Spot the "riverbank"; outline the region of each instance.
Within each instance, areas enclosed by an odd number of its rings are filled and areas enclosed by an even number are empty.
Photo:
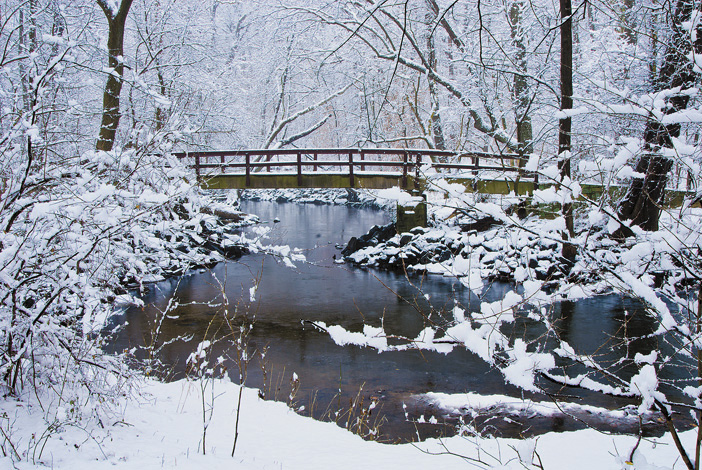
[[[199,211],[191,212],[181,205],[176,205],[172,212],[182,220],[169,227],[152,227],[148,236],[159,242],[144,246],[145,272],[138,275],[124,276],[122,282],[126,289],[142,288],[145,283],[153,283],[170,277],[182,275],[190,269],[209,268],[226,259],[236,259],[249,252],[250,248],[239,236],[242,228],[258,223],[258,217],[253,214],[247,214],[230,205],[209,200]]]
[[[353,207],[362,207],[394,211],[394,200],[378,198],[374,191],[347,189],[319,189],[311,188],[309,189],[274,189],[244,190],[240,191],[239,196],[241,200],[287,202],[307,204],[330,204],[347,205]]]
[[[0,403],[2,431],[13,437],[14,449],[3,439],[0,467],[24,470],[47,468],[76,470],[173,468],[223,470],[235,467],[250,470],[275,469],[340,469],[376,468],[405,470],[433,468],[463,469],[472,465],[478,468],[522,469],[617,470],[625,469],[654,470],[684,468],[669,435],[639,440],[634,436],[613,436],[590,430],[549,434],[526,440],[475,437],[467,426],[463,436],[399,445],[386,445],[365,441],[331,423],[323,423],[297,415],[281,403],[260,400],[254,389],[243,389],[239,405],[239,387],[227,381],[182,381],[166,384],[146,379],[139,384],[139,396],[117,397],[108,408],[77,407],[49,400],[42,403],[32,399],[22,403],[7,401]],[[681,434],[683,444],[690,445],[694,442],[696,430]],[[207,429],[203,451],[203,406]],[[238,422],[238,436],[235,454],[231,456]],[[628,464],[634,448],[633,462]],[[90,403],[86,393],[82,398]]]
[[[643,285],[633,289],[635,294],[645,286],[659,286],[668,281],[679,288],[694,282],[695,277],[683,263],[689,257],[695,263],[694,246],[699,237],[695,229],[702,219],[702,209],[688,207],[685,219],[672,212],[662,212],[661,229],[656,232],[636,231],[636,236],[617,241],[610,235],[619,226],[614,219],[594,208],[587,214],[581,209],[575,220],[575,235],[568,242],[576,247],[577,256],[571,263],[562,258],[564,242],[563,219],[556,213],[545,212],[541,209],[530,215],[521,211],[518,198],[492,197],[486,201],[484,196],[465,194],[459,199],[436,200],[429,204],[431,227],[415,227],[406,233],[397,233],[394,224],[373,227],[365,234],[350,239],[341,253],[345,261],[360,267],[382,269],[405,273],[414,273],[456,277],[479,296],[487,284],[494,281],[509,282],[518,285],[532,281],[539,282],[541,290],[552,292],[547,298],[541,297],[540,302],[568,299],[575,300],[616,291],[617,271],[628,271],[643,279]]]

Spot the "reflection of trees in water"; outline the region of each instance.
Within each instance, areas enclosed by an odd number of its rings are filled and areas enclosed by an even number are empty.
[[[571,301],[564,301],[553,307],[554,313],[554,318],[553,323],[557,333],[563,341],[565,341],[572,345],[573,339],[573,322],[575,314],[575,303]]]
[[[615,344],[622,341],[616,336],[619,326],[610,313],[610,309],[616,301],[609,296],[577,301],[564,300],[548,307],[554,333],[557,338],[571,346],[577,354],[593,356],[598,362],[611,365],[622,358],[616,351]],[[618,407],[624,404],[613,398],[578,388],[563,387],[555,384],[545,384],[548,392],[583,398],[589,403],[607,407]],[[588,372],[591,379],[614,386],[620,385],[609,382],[609,378],[589,370],[582,365],[555,355],[557,365],[563,369],[566,376],[575,377]],[[559,345],[555,341],[549,341],[547,349],[552,350]]]
[[[621,302],[620,306],[612,309],[612,317],[619,324],[619,328],[617,332],[617,337],[622,339],[622,354],[628,353],[631,356],[638,352],[646,354],[659,349],[659,344],[658,337],[653,335],[657,329],[657,323],[655,319],[645,311],[645,307],[636,300],[623,298]]]
[[[620,296],[611,295],[576,301],[563,301],[553,306],[552,311],[553,324],[556,332],[562,340],[567,342],[582,354],[613,354],[618,358],[632,356],[638,352],[646,354],[658,347],[658,341],[651,335],[657,330],[654,319],[647,315],[642,305],[634,300],[621,298]]]
[[[655,334],[658,328],[655,318],[647,313],[643,304],[637,300],[617,295],[610,295],[576,301],[564,301],[551,306],[551,316],[555,332],[559,338],[573,347],[578,354],[591,355],[600,363],[626,383],[640,370],[634,359],[637,353],[646,355],[656,350],[660,356],[675,357],[675,348],[667,341],[665,336]],[[658,376],[662,383],[661,389],[672,397],[681,397],[681,393],[673,389],[686,386],[685,379],[690,377],[689,371],[679,365],[679,360],[675,360],[658,369]],[[589,372],[582,366],[557,358],[558,365],[567,369],[569,377]],[[613,381],[607,377],[590,371],[590,378],[620,388],[623,384]],[[572,393],[580,395],[582,391],[576,390]]]

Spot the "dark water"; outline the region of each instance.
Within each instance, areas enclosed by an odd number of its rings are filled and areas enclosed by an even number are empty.
[[[146,307],[129,309],[113,321],[122,325],[108,348],[116,352],[152,344],[160,348],[158,356],[170,378],[181,378],[186,370],[186,359],[202,339],[219,339],[212,348],[213,357],[224,356],[230,378],[239,382],[236,342],[244,316],[253,326],[246,339],[248,358],[246,384],[260,389],[267,399],[290,400],[293,373],[299,377],[299,386],[292,401],[300,413],[337,421],[341,425],[354,420],[373,401],[379,402],[365,422],[371,427],[382,422],[380,438],[390,441],[454,434],[459,415],[445,415],[415,395],[427,392],[498,394],[522,397],[521,391],[505,384],[501,375],[467,350],[458,347],[448,355],[427,351],[383,352],[354,346],[340,347],[310,323],[316,321],[341,325],[351,331],[362,331],[363,325],[384,326],[388,333],[414,338],[426,326],[442,324],[456,302],[466,309],[478,309],[481,302],[454,278],[436,276],[422,277],[360,269],[333,263],[340,250],[334,245],[364,233],[373,225],[388,223],[389,214],[379,211],[336,206],[263,202],[243,202],[242,210],[260,215],[264,227],[273,228],[264,244],[283,244],[304,249],[308,262],[296,262],[296,269],[289,268],[274,257],[261,254],[248,255],[236,262],[222,263],[210,271],[202,271],[154,285],[143,297]],[[615,295],[554,305],[552,315],[563,338],[584,353],[601,353],[604,361],[667,346],[658,344],[655,338],[620,344],[622,338],[648,334],[656,328],[635,302]],[[596,414],[536,416],[495,408],[471,419],[482,430],[505,436],[582,428],[586,424],[613,431],[637,432],[638,420],[612,420]],[[544,383],[546,390],[568,401],[616,409],[631,402]],[[513,336],[535,338],[544,333],[539,325],[522,314],[514,324]],[[497,301],[511,285],[492,284],[482,301]],[[172,295],[181,303],[177,309],[163,313]],[[438,425],[415,423],[421,416],[438,418]],[[625,376],[636,369],[627,363],[617,366]],[[258,281],[255,301],[251,302],[249,289]],[[224,315],[222,291],[229,302],[228,315]],[[149,355],[137,348],[136,356],[142,360]],[[647,432],[655,432],[658,425],[650,421]],[[549,401],[543,394],[535,399]]]

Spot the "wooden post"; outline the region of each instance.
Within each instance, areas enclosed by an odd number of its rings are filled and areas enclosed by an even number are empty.
[[[420,187],[419,186],[420,170],[422,158],[422,154],[421,153],[417,153],[416,158],[415,174],[414,189],[419,191]]]
[[[225,157],[223,153],[221,156],[221,173],[225,173]]]
[[[405,150],[403,153],[402,175],[402,182],[401,180],[402,189],[407,189],[407,172],[408,158],[408,154]]]
[[[196,152],[195,155],[195,164],[196,176],[199,183],[200,177],[200,154]]]
[[[516,170],[517,172],[517,176],[514,182],[514,191],[517,196],[519,196],[519,189],[521,180],[522,180],[525,175],[525,172],[521,167]],[[525,190],[525,194],[527,193]]]
[[[302,187],[302,155],[299,151],[297,154],[297,183],[299,187]]]
[[[365,154],[364,150],[361,150],[360,155],[361,162],[365,160]],[[365,171],[365,166],[362,164],[361,163],[360,169],[361,171]]]
[[[316,161],[318,160],[318,155],[319,154],[315,153],[313,155],[313,160]],[[316,172],[317,172],[318,166],[319,165],[315,164],[313,166],[313,171]]]
[[[353,188],[355,187],[354,175],[353,168],[353,152],[349,152],[348,156],[349,160],[349,177],[350,187]]]
[[[251,184],[251,180],[250,176],[251,172],[250,163],[250,154],[247,152],[245,155],[245,164],[246,180],[246,184],[245,182],[246,187],[250,187]]]

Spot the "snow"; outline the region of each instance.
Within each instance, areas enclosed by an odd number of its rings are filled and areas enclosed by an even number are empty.
[[[482,395],[475,393],[457,393],[453,394],[431,392],[414,396],[419,401],[428,403],[437,407],[441,410],[441,414],[458,415],[468,417],[473,417],[498,411],[502,414],[551,417],[562,416],[598,415],[605,419],[634,422],[638,422],[638,417],[633,411],[631,406],[615,410],[577,403],[544,401],[526,398],[519,398],[503,395]],[[650,413],[643,416],[646,420],[659,418],[659,416]]]
[[[206,360],[208,353],[208,348],[213,344],[208,340],[204,340],[198,344],[195,351],[187,358],[186,363],[192,366],[200,365],[203,369],[206,365]]]
[[[142,203],[153,204],[162,204],[168,201],[169,197],[166,195],[157,193],[149,189],[147,189],[139,196],[138,201]]]
[[[363,347],[368,346],[379,350],[379,352],[388,350],[388,345],[386,335],[382,328],[373,327],[369,325],[364,325],[363,332],[351,332],[338,325],[327,326],[324,322],[318,322],[314,325],[326,331],[327,331],[333,341],[339,346],[354,345]]]
[[[452,344],[440,343],[435,342],[436,330],[430,327],[425,327],[412,342],[417,348],[427,350],[432,350],[440,353],[447,354],[451,352],[454,347]]]
[[[168,100],[138,65],[144,63],[139,47],[126,77],[137,94],[137,106],[130,100],[131,123],[123,123],[114,152],[94,152],[94,111],[97,60],[86,66],[83,51],[100,37],[70,2],[57,2],[59,10],[35,14],[40,42],[25,58],[8,27],[8,71],[1,91],[3,100],[0,257],[0,343],[4,347],[0,370],[7,379],[18,371],[21,383],[41,396],[0,402],[1,467],[97,468],[102,467],[282,468],[313,467],[425,468],[463,466],[468,463],[453,455],[429,456],[410,446],[384,446],[363,442],[336,427],[298,418],[283,405],[259,402],[254,391],[245,390],[241,439],[235,460],[228,457],[237,387],[217,380],[160,384],[147,380],[139,394],[110,387],[122,379],[98,377],[90,362],[131,376],[118,358],[104,357],[88,341],[115,309],[144,303],[127,291],[196,267],[216,263],[238,247],[273,256],[292,269],[307,258],[289,245],[268,245],[266,228],[246,235],[224,233],[204,210],[209,199],[192,187],[192,176],[162,155],[175,145],[200,143],[215,148],[225,142],[232,148],[261,143],[260,130],[299,117],[316,108],[335,117],[335,126],[308,138],[314,145],[365,145],[374,134],[381,138],[412,137],[401,129],[410,114],[401,87],[388,90],[371,129],[358,125],[357,113],[337,113],[333,109],[367,109],[366,93],[331,104],[327,85],[339,82],[326,72],[348,77],[349,66],[385,54],[384,44],[396,44],[393,27],[382,29],[386,17],[365,23],[374,8],[366,2],[310,8],[327,20],[321,29],[300,27],[289,49],[247,31],[245,21],[232,43],[224,23],[233,11],[243,21],[280,20],[266,5],[250,2],[221,2],[211,47],[188,49],[188,61],[173,54],[179,47],[164,48],[164,63],[177,64],[187,92],[199,99]],[[523,390],[537,390],[537,376],[555,374],[555,358],[586,370],[571,376],[549,376],[562,383],[611,394],[637,397],[643,415],[656,400],[663,401],[664,368],[686,366],[684,359],[695,356],[702,342],[695,323],[695,291],[699,282],[701,211],[686,207],[662,215],[660,232],[647,233],[634,226],[630,239],[614,241],[609,235],[623,227],[610,193],[586,207],[569,242],[579,250],[572,270],[563,274],[559,260],[566,228],[564,217],[543,221],[511,215],[516,196],[472,197],[429,164],[421,167],[431,187],[428,203],[440,205],[431,215],[443,225],[361,250],[351,258],[368,267],[396,266],[404,260],[409,274],[456,276],[478,300],[470,305],[450,304],[443,324],[426,324],[406,338],[394,338],[381,322],[352,332],[339,325],[319,324],[339,346],[373,348],[379,352],[418,349],[447,353],[457,348],[469,349]],[[580,38],[574,109],[557,111],[549,93],[558,61],[543,62],[550,41],[539,41],[558,20],[537,1],[523,14],[524,30],[516,37],[498,23],[485,25],[492,38],[485,46],[499,67],[486,77],[500,83],[499,63],[514,47],[493,48],[522,38],[536,48],[526,58],[544,82],[532,90],[533,152],[525,170],[538,172],[542,183],[553,184],[562,178],[555,161],[573,157],[581,174],[535,192],[534,201],[556,205],[577,200],[592,181],[615,191],[642,174],[634,172],[635,160],[646,151],[641,133],[645,120],[656,119],[664,125],[683,124],[681,135],[659,154],[674,160],[678,174],[690,170],[699,182],[700,146],[695,137],[702,119],[698,88],[652,90],[645,61],[631,60],[650,50],[637,50],[601,11],[593,11],[588,32]],[[481,438],[427,441],[430,450],[483,458],[502,468],[533,467],[544,456],[543,468],[651,468],[673,466],[677,457],[669,439],[644,441],[628,464],[634,438],[584,432],[518,441]],[[597,359],[561,340],[546,305],[612,292],[642,301],[641,315],[655,327],[646,339],[678,345],[674,356],[653,351],[628,355],[615,380],[601,384]],[[447,148],[491,150],[517,145],[510,87],[489,87],[460,68],[444,76],[445,57],[431,70],[399,54],[382,58],[405,84],[425,73],[439,86]],[[295,73],[286,92],[282,50],[313,63],[318,43],[310,35],[333,39],[333,26],[366,24],[371,55],[360,42],[338,49],[335,60],[313,77]],[[154,11],[143,18],[168,45],[194,44],[190,35],[178,36],[180,20],[203,17],[195,2],[173,2],[173,13]],[[326,202],[363,204],[378,197],[410,206],[422,200],[396,188],[373,193],[325,192]],[[558,155],[553,118],[574,118],[574,150]],[[537,323],[557,348],[550,352],[541,341],[510,331],[516,319]],[[218,411],[210,427],[206,457],[197,453],[202,411],[208,403]],[[479,234],[468,228],[470,215],[490,216],[503,225]],[[417,122],[429,124],[426,94],[418,88],[414,100]],[[200,342],[189,361],[203,373],[210,345]],[[476,19],[467,11],[446,16],[470,33]],[[696,10],[682,26],[694,43],[702,16]],[[261,76],[281,83],[279,116],[274,101]],[[501,298],[488,297],[493,281],[513,283]],[[688,108],[669,113],[672,96],[691,96]],[[153,106],[168,107],[168,122],[152,124]],[[15,93],[22,88],[17,70],[31,71],[30,93]],[[673,384],[698,401],[700,390],[682,380]],[[122,0],[101,0],[108,16],[117,14]],[[500,125],[487,135],[479,131],[485,115]],[[289,137],[319,119],[277,130]],[[43,34],[53,15],[64,21],[53,35]],[[356,84],[378,90],[377,77],[370,73]],[[702,71],[702,57],[692,50],[688,56],[695,72]],[[200,394],[203,385],[217,388],[213,404]],[[97,412],[101,398],[114,403],[111,413]],[[205,121],[201,110],[229,109]],[[9,9],[8,24],[16,26],[19,9]],[[486,19],[504,7],[486,4]],[[15,387],[5,380],[0,391],[8,397]],[[67,396],[42,396],[65,386]],[[250,303],[258,298],[255,285],[247,292]],[[660,60],[666,62],[665,42],[659,42]],[[270,197],[287,197],[293,191],[277,190]],[[236,42],[236,54],[219,53]],[[474,34],[461,36],[469,49]]]
[[[522,304],[523,300],[522,296],[512,291],[508,291],[502,299],[491,303],[485,302],[481,303],[480,309],[481,319],[491,319],[497,322],[510,322],[514,320],[513,311],[514,308]]]
[[[642,413],[652,408],[654,404],[654,400],[665,400],[664,395],[656,390],[659,384],[657,374],[654,365],[647,364],[640,368],[640,372],[631,378],[629,389],[631,393],[642,397],[642,402],[638,409]]]
[[[255,302],[256,300],[256,293],[258,286],[257,284],[255,285],[249,289],[249,301],[251,302]]]
[[[377,190],[375,194],[378,198],[394,201],[403,206],[414,207],[423,201],[422,197],[413,196],[409,193],[403,190],[398,187],[393,188]]]
[[[529,343],[524,337],[510,335],[511,324],[519,314],[543,325],[545,330],[557,336],[559,330],[552,328],[549,309],[541,308],[566,299],[573,301],[615,291],[641,300],[645,308],[642,314],[651,316],[658,327],[653,336],[689,335],[690,327],[677,317],[677,308],[696,311],[687,298],[680,298],[674,284],[688,275],[681,271],[676,256],[699,243],[699,211],[686,209],[684,217],[677,210],[663,213],[660,232],[646,232],[633,226],[634,236],[623,243],[614,242],[608,235],[620,227],[615,210],[607,205],[589,206],[573,241],[578,248],[579,256],[572,270],[577,281],[570,282],[560,277],[552,278],[559,254],[566,218],[516,220],[505,209],[511,196],[487,198],[468,194],[457,195],[448,187],[444,194],[447,199],[428,197],[430,212],[447,215],[445,208],[460,209],[468,222],[487,216],[503,223],[480,232],[455,230],[463,220],[451,213],[449,219],[438,221],[439,227],[416,230],[398,246],[400,238],[363,249],[350,256],[351,261],[367,266],[392,267],[393,259],[403,259],[403,270],[446,276],[455,276],[480,299],[486,290],[486,282],[505,275],[517,285],[496,300],[480,301],[477,307],[455,306],[443,329],[425,328],[418,337],[396,338],[400,344],[378,347],[378,352],[418,349],[448,352],[458,348],[467,349],[501,372],[507,382],[527,391],[538,392],[538,376],[545,376],[564,385],[622,397],[638,397],[640,405],[637,414],[648,413],[655,399],[665,404],[667,397],[659,391],[658,368],[670,368],[669,359],[655,352],[638,353],[626,360],[639,365],[638,373],[623,375],[620,382],[607,383],[592,374],[601,366],[597,358],[579,353],[564,341],[556,350],[544,350],[542,342]],[[535,196],[546,202],[570,201],[583,190],[578,182],[564,180],[563,190],[557,191],[554,186],[535,192]],[[562,360],[584,366],[589,372],[570,376],[557,374],[555,354]],[[621,164],[631,157],[641,143],[630,138],[616,156],[617,164]],[[669,288],[663,289],[655,286],[653,272],[671,272]],[[367,338],[360,333],[354,344],[373,347]],[[687,394],[697,399],[696,390],[686,389]],[[384,330],[379,336],[392,336]],[[686,348],[681,357],[690,354]]]
[[[471,322],[465,321],[449,328],[446,333],[447,337],[452,338],[461,343],[469,350],[487,362],[492,363],[493,359],[493,355],[498,349],[498,345],[501,349],[505,344],[504,339],[498,334],[494,334],[495,330],[493,326],[488,324],[481,325],[476,328],[472,327]]]
[[[537,171],[540,159],[540,156],[537,154],[531,154],[525,166],[525,170],[528,171]]]
[[[546,372],[555,367],[555,360],[551,354],[541,353],[527,353],[527,344],[521,339],[517,339],[509,353],[511,363],[502,370],[506,380],[524,390],[538,392],[539,388],[535,384],[535,376],[537,372]]]
[[[394,200],[376,198],[375,191],[369,190],[358,190],[353,193],[352,197],[347,189],[320,189],[313,188],[309,189],[281,189],[247,190],[242,191],[241,196],[242,200],[291,201],[297,203],[330,204],[341,204],[355,206],[373,207],[383,209],[389,209],[394,206]]]
[[[2,402],[2,415],[8,417],[15,442],[32,443],[31,435],[50,437],[33,453],[21,445],[17,449],[23,460],[13,463],[10,456],[0,457],[0,467],[24,470],[46,468],[78,470],[175,468],[212,470],[238,468],[247,470],[270,469],[339,469],[376,468],[405,470],[431,468],[466,469],[466,458],[484,460],[485,468],[518,469],[536,469],[535,450],[545,468],[567,468],[571,470],[619,470],[636,444],[636,437],[601,434],[593,430],[548,434],[524,440],[481,437],[472,434],[398,445],[382,444],[363,440],[332,423],[319,422],[297,415],[283,403],[261,400],[254,389],[243,389],[238,428],[239,433],[235,454],[231,456],[240,387],[227,381],[216,380],[209,382],[204,397],[205,404],[214,410],[205,435],[206,455],[202,454],[203,423],[201,382],[197,380],[161,383],[148,379],[141,384],[138,396],[128,399],[121,397],[116,400],[110,413],[53,404],[42,411],[37,402]],[[643,470],[651,468],[639,464],[656,465],[668,469],[683,469],[670,435],[642,440],[634,456],[636,465],[626,467]],[[468,395],[452,398],[455,408],[472,400],[472,407],[483,407],[505,402],[519,405],[520,401],[505,397],[478,397]],[[681,433],[682,442],[689,446],[695,439],[695,430]],[[430,394],[442,407],[450,406],[447,396]],[[96,420],[87,418],[92,413],[100,413],[102,428]],[[533,403],[527,406],[537,409],[547,404]]]
[[[584,106],[579,107],[574,109],[563,109],[554,113],[554,119],[563,119],[572,117],[587,113],[589,112],[588,108]]]
[[[129,294],[122,294],[115,297],[114,306],[118,308],[122,307],[139,306],[144,306],[144,301]]]

